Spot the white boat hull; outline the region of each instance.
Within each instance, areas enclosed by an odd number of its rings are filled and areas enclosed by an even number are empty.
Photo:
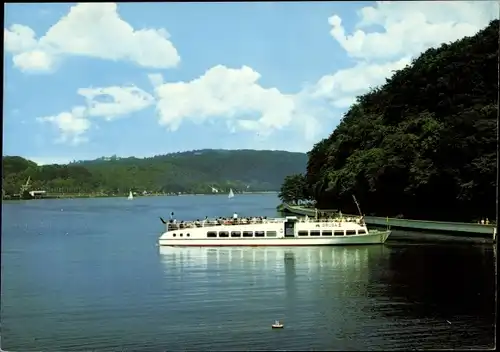
[[[167,226],[167,231],[162,234],[159,239],[159,246],[200,247],[269,246],[325,246],[346,245],[381,244],[385,242],[390,234],[390,231],[369,231],[364,224],[360,224],[356,222],[330,220],[324,221],[308,221],[294,217],[288,217],[284,219],[268,219],[255,223],[240,223],[232,224],[235,220],[225,220],[224,224],[215,225],[211,224],[182,224]]]
[[[325,238],[299,238],[295,237],[291,238],[254,238],[246,239],[238,238],[190,239],[159,239],[159,246],[174,246],[211,247],[218,247],[225,246],[229,247],[240,246],[323,246],[346,245],[375,244],[383,244],[388,238],[390,231],[385,231],[372,234],[364,235],[360,235]]]

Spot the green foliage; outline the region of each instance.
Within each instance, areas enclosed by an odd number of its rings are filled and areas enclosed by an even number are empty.
[[[283,202],[291,204],[297,204],[301,201],[305,201],[311,199],[310,194],[306,179],[303,174],[295,174],[286,176],[282,185],[279,193],[279,197]]]
[[[397,72],[383,85],[358,98],[339,125],[329,137],[316,144],[308,154],[306,181],[318,205],[323,208],[337,208],[354,213],[356,209],[351,196],[355,194],[365,213],[382,216],[402,216],[415,219],[462,220],[484,217],[495,218],[496,155],[497,149],[496,135],[498,107],[498,41],[499,21],[495,20],[486,28],[473,37],[468,37],[451,44],[444,44],[440,48],[427,50],[409,66]]]
[[[108,193],[125,194],[131,189],[135,191],[164,192],[211,193],[211,186],[227,193],[231,187],[235,191],[257,191],[278,190],[282,179],[287,174],[297,172],[305,167],[307,159],[305,154],[280,151],[265,151],[243,150],[230,151],[224,150],[201,150],[196,151],[170,154],[148,158],[100,158],[96,160],[74,162],[67,165],[49,165],[39,166],[31,161],[19,157],[3,156],[3,188],[6,194],[17,194],[30,175],[32,183],[30,189],[42,189],[50,192],[79,193]]]

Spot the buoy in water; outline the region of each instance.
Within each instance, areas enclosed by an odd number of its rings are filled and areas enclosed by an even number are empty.
[[[273,323],[275,324],[272,324],[272,329],[281,329],[285,326],[281,323],[279,323],[281,322],[277,320]]]

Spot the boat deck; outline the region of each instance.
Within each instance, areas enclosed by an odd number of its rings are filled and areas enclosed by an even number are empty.
[[[283,223],[288,220],[285,218],[270,218],[261,217],[257,218],[242,218],[234,219],[222,218],[214,220],[203,220],[174,222],[174,219],[166,223],[167,231],[171,231],[181,229],[211,227],[238,225],[248,225],[271,224]],[[299,218],[294,221],[301,223],[315,223],[319,224],[334,223],[338,226],[343,223],[356,223],[364,226],[363,220],[359,217],[350,217],[348,218],[337,218],[317,219]]]

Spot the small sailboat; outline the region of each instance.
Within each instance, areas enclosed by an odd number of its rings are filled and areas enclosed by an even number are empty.
[[[128,196],[128,200],[132,200],[133,199],[133,195],[132,191],[130,191]]]
[[[231,187],[229,194],[228,195],[229,200],[230,199],[234,197],[234,194],[232,189]]]

